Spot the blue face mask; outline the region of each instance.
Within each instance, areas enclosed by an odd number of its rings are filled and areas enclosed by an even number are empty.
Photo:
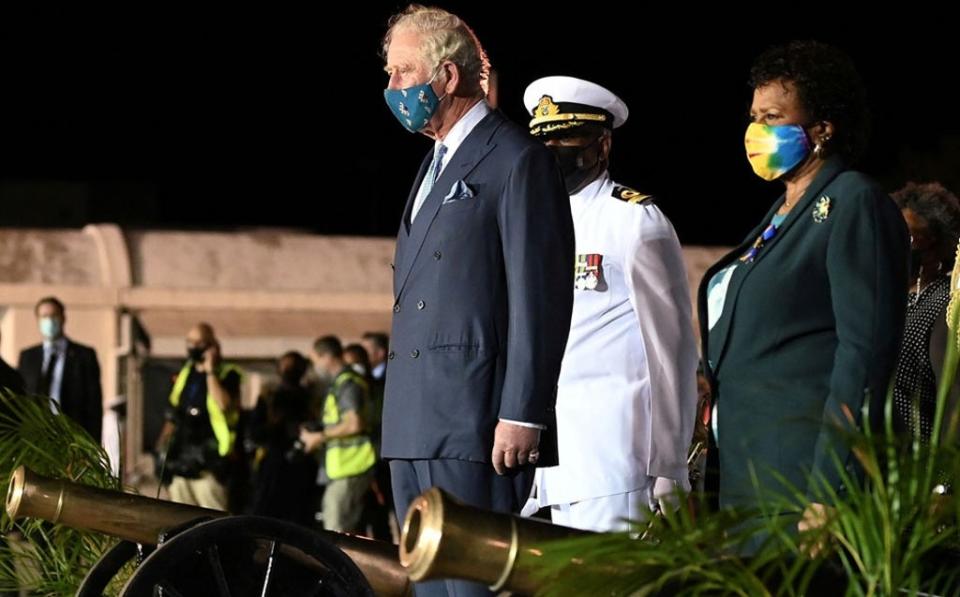
[[[62,323],[60,320],[48,317],[44,317],[39,320],[39,329],[42,336],[48,340],[53,340],[59,338],[62,333]]]
[[[446,97],[438,98],[432,88],[431,84],[436,77],[435,75],[426,83],[402,89],[384,89],[384,97],[393,114],[408,131],[415,133],[423,129],[434,115],[442,99]]]

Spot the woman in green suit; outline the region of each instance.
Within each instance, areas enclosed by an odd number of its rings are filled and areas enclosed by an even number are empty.
[[[745,142],[748,160],[758,176],[784,184],[785,192],[739,246],[708,270],[700,287],[698,304],[704,356],[716,399],[714,426],[720,452],[720,506],[757,506],[762,501],[798,489],[817,502],[817,482],[840,489],[840,466],[854,472],[853,458],[843,439],[843,427],[861,424],[862,405],[885,397],[899,343],[904,317],[909,248],[908,235],[898,208],[873,180],[849,167],[866,143],[867,117],[863,87],[850,59],[839,50],[818,42],[795,42],[765,51],[751,68],[752,104]],[[814,504],[810,512],[823,510]]]

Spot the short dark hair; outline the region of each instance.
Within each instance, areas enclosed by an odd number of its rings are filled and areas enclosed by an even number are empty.
[[[61,316],[61,317],[65,316],[65,306],[60,300],[53,296],[42,297],[36,304],[35,307],[35,315],[38,315],[39,309],[42,305],[47,304],[52,305],[57,308]]]
[[[366,349],[360,344],[353,343],[344,347],[344,355],[352,355],[355,361],[365,367],[368,372],[371,368],[370,358]]]
[[[368,340],[373,343],[377,347],[383,349],[385,352],[389,347],[389,337],[386,333],[380,332],[366,332],[363,336],[363,340]]]
[[[909,209],[926,221],[933,238],[934,246],[945,267],[952,266],[960,237],[960,201],[957,197],[938,182],[923,183],[909,182],[891,195],[900,210]]]
[[[329,335],[318,338],[314,343],[314,351],[319,355],[324,355],[328,354],[338,358],[342,359],[343,355],[343,347],[341,341],[335,336]]]
[[[834,126],[835,130],[832,140],[826,147],[852,162],[860,158],[866,146],[869,135],[869,112],[866,99],[866,93],[862,80],[849,56],[837,48],[819,41],[794,41],[769,48],[758,57],[751,68],[749,83],[753,90],[779,81],[790,81],[796,87],[799,99],[804,108],[815,121],[830,121]]]
[[[291,361],[290,370],[294,377],[299,381],[304,376],[309,366],[306,358],[299,351],[288,351],[281,356],[278,362],[278,366],[285,361]]]

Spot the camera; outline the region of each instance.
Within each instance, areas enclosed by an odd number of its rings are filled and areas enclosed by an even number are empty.
[[[298,437],[294,441],[291,447],[286,452],[284,456],[287,461],[291,462],[298,458],[306,455],[305,445]],[[316,421],[310,421],[303,424],[302,428],[312,432],[320,431],[323,429],[323,425]]]

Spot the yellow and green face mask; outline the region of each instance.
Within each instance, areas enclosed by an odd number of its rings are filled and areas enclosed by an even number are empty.
[[[745,146],[748,159],[755,173],[765,180],[772,181],[784,175],[798,165],[809,155],[810,149],[809,139],[803,127],[799,125],[765,125],[751,122],[747,129],[745,137]]]

